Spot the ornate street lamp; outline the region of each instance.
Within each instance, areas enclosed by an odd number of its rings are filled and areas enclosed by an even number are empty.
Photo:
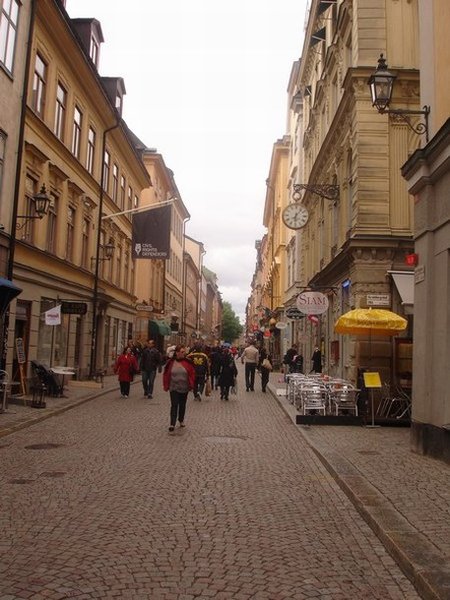
[[[35,219],[41,219],[47,214],[50,204],[50,198],[48,197],[45,185],[42,185],[40,192],[31,197],[33,204],[35,214],[23,215],[17,215],[16,219],[17,218],[24,219],[23,223],[19,224],[15,224],[17,229],[21,229],[25,224],[28,220]]]
[[[416,133],[420,135],[425,134],[426,143],[429,141],[428,130],[428,118],[430,111],[430,107],[425,105],[422,110],[394,109],[389,108],[392,98],[393,89],[396,76],[389,71],[385,58],[380,54],[377,68],[368,80],[372,101],[372,105],[375,106],[380,114],[388,114],[395,115],[403,121]],[[424,121],[414,125],[409,118],[413,115],[423,115]]]

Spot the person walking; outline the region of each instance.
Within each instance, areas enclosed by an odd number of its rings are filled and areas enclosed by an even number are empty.
[[[201,401],[201,395],[204,390],[206,380],[209,376],[210,367],[209,366],[209,357],[204,353],[201,345],[197,344],[187,356],[187,359],[191,361],[194,367],[195,371],[194,398],[196,400]]]
[[[154,340],[149,339],[141,354],[141,365],[142,383],[144,391],[144,395],[150,399],[152,399],[153,395],[154,383],[156,375],[158,369],[161,369],[162,359],[161,354],[155,346]]]
[[[220,369],[222,354],[221,348],[217,346],[217,347],[212,348],[209,356],[210,362],[211,384],[211,388],[217,390],[219,386],[218,376],[219,378]]]
[[[185,427],[184,423],[188,393],[194,388],[195,380],[195,370],[193,365],[186,357],[186,348],[182,345],[177,345],[174,350],[173,357],[167,361],[163,374],[163,390],[169,392],[171,404],[169,433],[173,433],[178,419],[180,427]]]
[[[121,397],[128,398],[130,391],[130,384],[134,376],[139,370],[137,359],[133,354],[131,349],[128,345],[118,357],[114,367],[114,371],[118,376],[119,383],[120,387]]]
[[[320,350],[318,346],[315,346],[311,359],[312,364],[312,368],[311,371],[317,373],[322,373],[322,355]]]
[[[272,368],[272,360],[270,356],[267,352],[264,346],[260,349],[259,358],[259,362],[258,366],[261,374],[261,382],[262,392],[266,393],[266,388],[269,381],[270,375]]]
[[[253,342],[249,342],[247,346],[244,350],[241,356],[241,361],[245,366],[245,375],[246,391],[254,391],[254,387],[255,373],[257,365],[259,361],[259,353],[258,349],[254,346]]]
[[[235,360],[229,348],[224,348],[220,358],[218,380],[221,394],[220,399],[229,400],[229,396],[230,388],[234,385],[238,372],[235,362]]]

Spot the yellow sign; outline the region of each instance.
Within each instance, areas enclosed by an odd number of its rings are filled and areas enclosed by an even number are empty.
[[[366,372],[362,375],[364,376],[364,384],[366,388],[382,388],[380,376],[378,372]]]

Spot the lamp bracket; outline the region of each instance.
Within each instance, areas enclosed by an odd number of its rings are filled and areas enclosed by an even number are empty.
[[[425,105],[422,110],[394,109],[385,109],[384,111],[380,111],[381,114],[386,113],[392,116],[393,120],[399,119],[407,124],[411,130],[420,135],[426,135],[426,142],[428,142],[428,131],[429,127],[428,123],[428,119],[430,111],[430,106]],[[424,122],[420,122],[416,124],[413,124],[409,116],[416,116],[420,115],[424,117]]]
[[[300,191],[305,190],[315,194],[321,197],[332,201],[336,201],[339,197],[339,185],[329,184],[293,184],[294,191],[293,196],[294,200],[299,200],[301,196]]]

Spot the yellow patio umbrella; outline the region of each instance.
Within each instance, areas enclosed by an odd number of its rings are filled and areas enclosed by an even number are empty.
[[[365,335],[369,337],[369,365],[371,362],[371,336],[394,336],[407,328],[407,320],[393,312],[385,309],[374,309],[369,307],[354,309],[340,316],[335,324],[335,330],[337,333],[354,335]],[[371,389],[371,406],[372,422],[371,427],[375,427],[374,422],[374,412],[373,389]]]
[[[335,331],[342,334],[393,336],[407,328],[407,320],[391,311],[384,309],[362,308],[356,308],[340,316],[335,324]]]

